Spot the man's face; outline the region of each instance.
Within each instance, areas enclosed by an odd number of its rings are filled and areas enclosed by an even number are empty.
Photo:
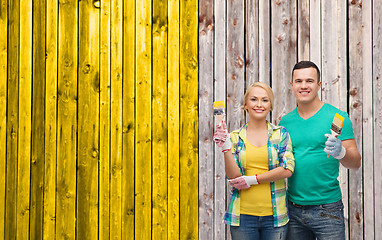
[[[313,101],[317,96],[318,91],[320,88],[321,84],[318,80],[317,72],[315,68],[309,67],[311,68],[307,68],[299,69],[294,70],[291,85],[291,87],[298,103],[308,103],[313,102]]]

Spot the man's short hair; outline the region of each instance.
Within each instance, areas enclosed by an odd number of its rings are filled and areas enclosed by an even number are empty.
[[[298,69],[311,68],[315,68],[317,72],[318,82],[320,82],[320,71],[317,65],[314,63],[310,61],[301,61],[295,64],[293,69],[292,72],[292,79],[293,81],[293,76],[294,70]]]

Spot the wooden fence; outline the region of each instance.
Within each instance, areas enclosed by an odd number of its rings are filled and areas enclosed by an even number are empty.
[[[299,60],[312,60],[321,68],[323,85],[320,94],[321,99],[349,113],[352,121],[358,147],[362,155],[362,167],[356,171],[341,168],[339,177],[345,206],[346,228],[347,239],[382,239],[382,214],[381,143],[381,90],[382,48],[381,31],[382,27],[381,8],[382,1],[378,0],[371,1],[351,0],[347,1],[311,0],[273,0],[269,1],[251,0],[225,1],[221,0],[199,0],[199,203],[199,239],[222,239],[229,236],[228,229],[223,226],[221,220],[225,210],[227,191],[225,184],[222,154],[215,147],[212,141],[212,128],[214,120],[211,114],[213,100],[227,100],[227,119],[229,130],[237,129],[245,123],[245,115],[242,108],[244,91],[249,84],[260,81],[270,84],[275,92],[275,107],[269,120],[277,124],[282,116],[296,107],[295,100],[289,86],[293,65]]]
[[[381,102],[382,34],[381,0],[334,0],[234,0],[80,0],[28,0],[22,1],[0,0],[0,239],[229,239],[229,232],[221,220],[225,209],[227,192],[222,156],[212,142],[213,127],[212,104],[213,100],[226,100],[229,129],[233,130],[246,122],[242,104],[245,88],[252,82],[261,81],[271,84],[276,96],[275,108],[269,119],[275,123],[296,105],[289,87],[291,70],[296,61],[306,59],[316,62],[322,70],[323,87],[320,95],[323,100],[349,112],[352,120],[357,143],[362,155],[362,168],[356,172],[341,168],[340,180],[344,198],[348,239],[382,239],[382,181],[380,156],[382,152],[382,106]]]

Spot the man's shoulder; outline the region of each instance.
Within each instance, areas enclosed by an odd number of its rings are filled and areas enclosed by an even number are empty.
[[[336,113],[337,113],[344,117],[349,117],[348,113],[345,111],[343,111],[336,107],[328,103],[325,103],[326,111],[326,112],[335,114]]]

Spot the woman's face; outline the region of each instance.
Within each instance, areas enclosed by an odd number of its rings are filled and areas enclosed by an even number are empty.
[[[248,96],[244,105],[245,110],[248,112],[250,119],[265,119],[268,113],[270,112],[271,108],[271,102],[269,97],[267,93],[263,88],[259,87],[253,87],[249,92]]]

